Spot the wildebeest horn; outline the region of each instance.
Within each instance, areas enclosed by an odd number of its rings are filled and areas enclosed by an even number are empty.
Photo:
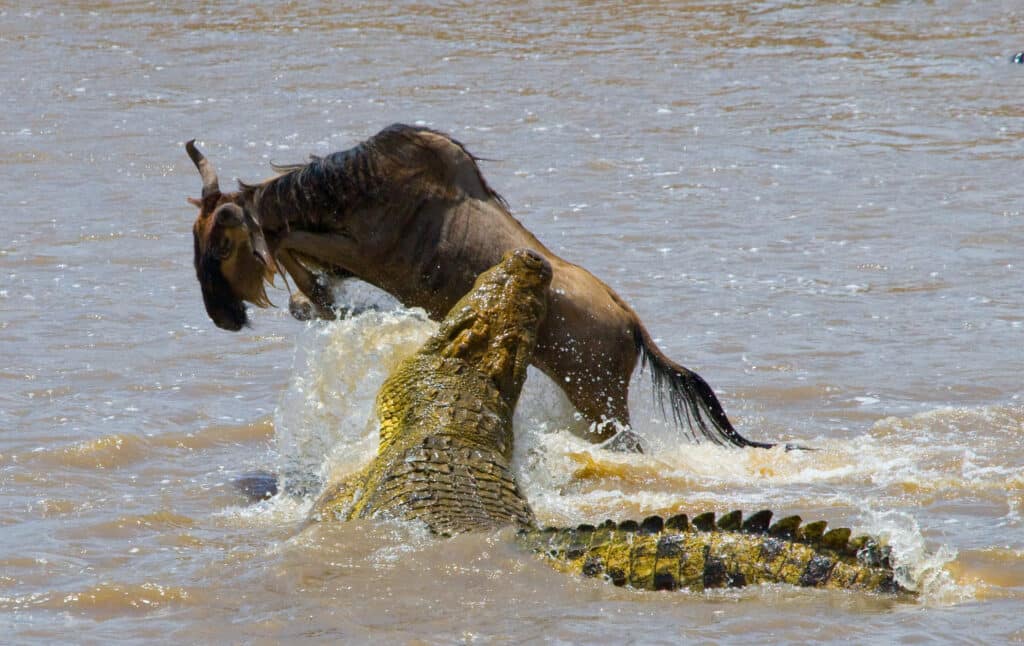
[[[220,192],[217,175],[211,164],[199,150],[195,146],[195,139],[188,141],[185,145],[186,149],[189,156],[196,166],[200,173],[203,183],[202,194],[202,198],[206,198],[210,195],[219,194]]]

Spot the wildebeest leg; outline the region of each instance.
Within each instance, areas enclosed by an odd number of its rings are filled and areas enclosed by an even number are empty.
[[[303,321],[308,321],[317,318],[321,318],[313,302],[300,290],[290,295],[289,302],[289,312],[296,320]]]
[[[292,231],[280,241],[278,247],[279,251],[290,251],[302,256],[307,256],[318,262],[328,266],[337,266],[351,262],[356,262],[366,254],[366,250],[361,248],[359,244],[351,238],[336,234],[319,234],[302,231]],[[352,270],[356,268],[345,266],[345,270]]]
[[[535,353],[535,364],[561,387],[572,404],[590,425],[587,433],[581,436],[590,441],[597,443],[607,442],[605,448],[615,451],[643,453],[643,441],[629,427],[628,391],[629,379],[636,362],[636,357],[623,351],[616,356],[592,357],[581,363],[579,358],[571,353],[548,353],[544,356],[556,359],[559,364],[556,368],[540,362],[540,357]]]
[[[623,386],[621,390],[613,394],[607,394],[603,397],[594,397],[594,390],[584,383],[580,389],[566,389],[567,394],[578,411],[591,422],[591,433],[586,437],[597,442],[607,442],[604,447],[613,451],[643,453],[643,440],[629,428],[630,420],[628,406],[628,384]],[[599,385],[590,385],[599,389]]]
[[[609,394],[605,391],[600,391],[600,384],[587,383],[581,378],[574,380],[577,385],[573,387],[571,382],[567,383],[565,389],[567,395],[579,413],[592,423],[596,441],[606,441],[616,434],[616,422],[623,425],[629,425],[629,413],[624,393]]]
[[[410,277],[407,271],[401,271],[398,278],[387,271],[385,258],[388,252],[382,250],[371,241],[357,241],[348,236],[336,234],[317,234],[301,231],[293,231],[280,241],[278,249],[291,251],[294,255],[328,267],[332,275],[357,278],[387,292],[408,307],[418,306],[426,309],[429,315],[436,320],[458,299],[446,302],[442,299],[426,300],[427,290],[419,287],[414,277]]]
[[[328,286],[299,262],[295,258],[289,250],[279,250],[277,254],[278,261],[293,279],[300,292],[292,295],[289,304],[289,309],[294,318],[301,320],[308,320],[315,317],[330,320],[335,319],[333,296]]]

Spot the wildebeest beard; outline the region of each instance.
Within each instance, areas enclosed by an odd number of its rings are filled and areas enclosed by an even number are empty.
[[[206,310],[211,319],[220,327],[234,331],[240,330],[247,322],[246,306],[236,295],[222,273],[220,265],[221,260],[215,253],[202,253],[200,239],[194,236],[194,263]]]

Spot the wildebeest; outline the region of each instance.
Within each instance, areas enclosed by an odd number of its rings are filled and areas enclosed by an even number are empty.
[[[584,269],[557,256],[511,215],[506,201],[487,184],[474,158],[460,142],[431,129],[395,124],[350,149],[295,166],[275,167],[280,175],[258,184],[240,183],[238,191],[222,193],[213,167],[191,141],[185,145],[203,180],[202,198],[189,200],[201,209],[193,227],[195,266],[208,314],[219,327],[236,332],[247,323],[245,301],[264,308],[268,303],[263,284],[277,272],[287,273],[319,313],[329,317],[333,304],[330,290],[314,270],[322,267],[359,278],[394,295],[403,305],[422,307],[436,321],[471,288],[477,275],[498,262],[506,251],[525,246],[542,254],[554,269],[548,317],[541,328],[533,363],[563,389],[577,410],[595,424],[595,439],[603,441],[615,433],[609,419],[629,424],[627,397],[630,378],[638,360],[650,366],[656,398],[664,411],[666,402],[676,424],[719,444],[767,448],[773,445],[746,439],[734,429],[712,389],[699,375],[670,360],[655,344],[635,313],[611,288]]]

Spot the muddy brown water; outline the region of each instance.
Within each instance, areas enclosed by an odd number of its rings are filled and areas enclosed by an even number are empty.
[[[9,643],[81,641],[270,643],[285,640],[421,643],[564,643],[1017,641],[1024,639],[1024,445],[1020,371],[1024,338],[1021,163],[1024,159],[1024,68],[1009,61],[1024,44],[1024,13],[1016,1],[708,2],[326,3],[66,2],[35,6],[0,2],[0,219],[0,630]],[[517,471],[542,521],[557,524],[699,509],[772,508],[888,536],[920,601],[777,587],[704,594],[645,594],[559,574],[516,550],[506,532],[439,542],[403,524],[357,523],[299,531],[318,477],[357,468],[373,452],[372,396],[388,368],[429,333],[432,324],[362,287],[346,287],[346,297],[383,308],[335,324],[301,324],[280,309],[253,312],[253,326],[236,335],[214,329],[202,307],[191,264],[191,196],[201,184],[181,145],[196,136],[228,186],[232,177],[261,180],[270,166],[342,149],[396,120],[448,130],[486,161],[483,170],[523,222],[553,249],[608,281],[634,306],[668,354],[708,378],[747,437],[812,444],[818,453],[737,451],[689,443],[662,421],[640,376],[632,394],[636,426],[653,447],[646,456],[620,456],[593,449],[570,434],[574,414],[549,381],[532,374],[517,414]],[[292,494],[250,506],[230,482],[258,468],[284,472]]]

